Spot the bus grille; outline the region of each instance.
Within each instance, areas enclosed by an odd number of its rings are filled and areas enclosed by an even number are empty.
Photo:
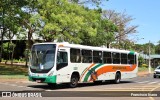
[[[33,81],[40,80],[42,82],[44,82],[46,78],[33,78],[32,77]]]
[[[160,72],[156,72],[156,74],[160,74]]]

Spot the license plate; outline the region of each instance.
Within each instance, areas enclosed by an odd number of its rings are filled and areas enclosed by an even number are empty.
[[[37,83],[40,83],[42,81],[40,80],[36,80]]]

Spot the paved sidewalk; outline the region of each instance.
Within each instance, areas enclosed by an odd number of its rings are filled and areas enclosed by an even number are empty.
[[[149,73],[148,71],[141,71],[143,72],[138,72],[138,76],[145,76],[149,74],[153,74],[153,72]]]

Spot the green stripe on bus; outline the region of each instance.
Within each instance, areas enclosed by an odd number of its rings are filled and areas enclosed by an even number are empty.
[[[130,51],[129,54],[134,55],[135,52],[134,51]]]
[[[101,64],[99,64],[95,66],[92,66],[94,67],[90,69],[87,73],[85,77],[83,82],[87,82],[89,77],[91,74],[90,70],[94,70],[104,64],[99,63]]]

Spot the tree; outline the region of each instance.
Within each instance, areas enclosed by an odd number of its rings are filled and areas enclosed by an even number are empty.
[[[104,1],[109,1],[107,0],[67,0],[74,3],[85,5],[83,4],[87,5],[85,4],[90,4],[98,6]]]
[[[130,25],[129,23],[133,20],[135,20],[130,16],[128,16],[125,12],[123,13],[119,13],[113,10],[104,10],[102,14],[103,18],[107,19],[111,21],[118,27],[118,31],[116,32],[115,37],[116,43],[118,43],[123,49],[123,45],[121,45],[128,41],[129,39],[128,40],[128,35],[138,32],[136,30],[136,28],[139,26],[135,25]],[[126,39],[127,41],[125,41]]]
[[[5,54],[6,53],[8,56],[8,60],[12,59],[11,60],[11,65],[13,65],[13,59],[14,49],[16,45],[14,43],[6,42],[7,43],[3,43],[3,48],[4,46],[3,50]],[[7,59],[6,62],[4,63],[7,63]]]
[[[144,65],[145,61],[143,57],[139,56],[138,59],[139,63],[138,61],[139,66],[142,66],[143,63]]]
[[[156,45],[155,49],[155,53],[158,54],[160,54],[160,41],[158,41],[158,45]]]
[[[117,30],[117,27],[111,22],[109,20],[103,19],[100,18],[98,29],[97,34],[94,36],[87,36],[86,34],[82,34],[84,35],[82,39],[83,39],[83,40],[82,44],[85,45],[100,46],[102,46],[103,45],[108,47],[109,48],[111,43],[115,40],[114,38],[114,34]]]
[[[18,28],[20,25],[18,26],[19,22],[19,14],[18,14],[20,10],[20,9],[23,5],[22,1],[23,3],[25,0],[1,0],[0,3],[0,26],[2,30],[1,33],[1,42],[0,57],[0,62],[2,57],[3,44],[2,46],[4,37],[7,37],[8,39],[8,35],[10,40],[12,40],[10,39],[14,37],[12,35],[11,37],[11,32],[12,34],[13,35],[16,33],[17,33],[17,26]]]
[[[56,40],[61,41],[67,41],[71,43],[80,43],[82,39],[78,38],[84,33],[85,33],[90,36],[96,35],[97,31],[97,24],[99,15],[93,10],[88,10],[86,9],[82,6],[80,6],[74,3],[70,3],[66,0],[53,0],[55,1],[47,0],[38,0],[39,4],[39,9],[38,13],[40,14],[42,20],[43,26],[43,28],[40,34],[38,35],[42,36],[45,41],[52,41]]]
[[[1,42],[0,55],[0,63],[2,59],[2,55],[3,51],[2,53],[3,49],[3,44],[2,46],[3,42],[4,36],[6,29],[4,22],[5,24],[5,15],[7,7],[7,2],[4,1],[6,0],[1,0],[0,3],[0,23],[1,37]]]

